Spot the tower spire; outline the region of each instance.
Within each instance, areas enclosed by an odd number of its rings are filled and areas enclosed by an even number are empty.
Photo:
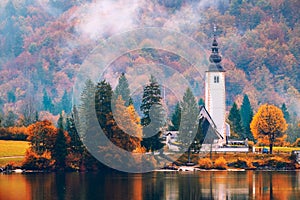
[[[212,49],[211,47],[212,51],[212,52],[210,56],[210,62],[213,63],[220,63],[221,61],[221,56],[219,55],[218,48],[219,50],[218,45],[218,43],[216,39],[216,30],[217,28],[215,24],[214,25],[213,34],[213,38]]]
[[[216,38],[216,34],[217,28],[216,24],[214,24],[213,33],[213,40],[211,50],[211,54],[209,58],[209,60],[211,63],[210,67],[209,65],[209,70],[212,71],[224,71],[223,67],[220,64],[220,63],[222,60],[221,56],[219,54],[219,50],[218,43]]]

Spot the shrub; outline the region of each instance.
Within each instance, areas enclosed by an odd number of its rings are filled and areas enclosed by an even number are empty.
[[[39,155],[30,149],[29,148],[26,152],[25,159],[22,166],[26,169],[35,170],[50,170],[53,166],[54,162],[55,161],[51,159],[51,154],[49,151],[45,151],[42,155]]]
[[[250,159],[242,158],[238,158],[236,162],[234,163],[234,167],[239,168],[247,169],[251,169],[255,168],[252,163]]]
[[[227,162],[224,157],[220,157],[216,159],[214,165],[215,168],[218,169],[227,169]]]
[[[207,158],[202,158],[204,159],[200,159],[198,162],[200,168],[207,169],[211,169],[213,167],[213,163],[212,163],[211,159]]]
[[[300,147],[300,138],[296,138],[298,139],[290,146],[295,147]]]
[[[268,165],[266,166],[272,167],[278,169],[284,168],[289,166],[290,162],[280,157],[275,156],[275,157],[269,159],[266,164]]]

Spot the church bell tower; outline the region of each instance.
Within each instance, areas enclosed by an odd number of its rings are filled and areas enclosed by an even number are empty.
[[[217,131],[223,136],[224,140],[219,142],[224,145],[226,136],[225,117],[226,108],[225,97],[226,96],[225,91],[225,69],[221,66],[221,62],[222,58],[219,54],[219,50],[218,45],[216,38],[216,27],[214,27],[214,36],[211,50],[212,50],[211,54],[209,58],[210,64],[205,74],[205,106],[207,110],[214,122],[216,126]]]

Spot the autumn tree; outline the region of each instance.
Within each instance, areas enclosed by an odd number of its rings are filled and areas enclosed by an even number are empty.
[[[140,149],[141,147],[142,127],[139,123],[139,119],[133,107],[131,106],[130,105],[130,110],[123,104],[126,103],[122,100],[121,96],[119,96],[115,104],[114,112],[113,112],[115,123],[114,123],[116,127],[112,127],[112,128],[114,132],[113,137],[111,140],[113,143],[121,148],[131,152],[135,150],[136,149]]]
[[[133,126],[134,124],[136,131],[135,129],[136,134],[135,132],[136,137],[140,138],[141,140],[142,138],[142,128],[141,121],[140,117],[136,111],[133,104],[131,102],[127,108],[127,110],[129,114],[130,120],[131,118],[131,123],[133,123]]]
[[[259,139],[264,137],[267,136],[269,140],[270,152],[271,155],[273,150],[273,145],[276,138],[280,137],[284,134],[287,129],[288,126],[284,117],[283,113],[280,108],[277,107],[273,105],[265,104],[261,106],[260,107],[257,112],[254,116],[252,121],[250,125],[251,130],[255,139]]]
[[[29,135],[27,139],[31,143],[31,147],[35,153],[39,154],[37,155],[42,155],[46,150],[51,152],[53,150],[56,138],[56,128],[50,121],[46,120],[42,121],[39,121],[33,124],[28,127],[28,133]]]

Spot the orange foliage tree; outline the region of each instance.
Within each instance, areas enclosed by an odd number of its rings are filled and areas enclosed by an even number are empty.
[[[273,105],[265,104],[258,109],[258,111],[253,118],[253,119],[250,125],[251,131],[255,139],[259,139],[257,140],[268,138],[269,142],[270,150],[270,154],[272,154],[273,146],[275,139],[282,136],[287,129],[288,126],[284,117],[283,113],[280,108],[277,107]]]
[[[31,143],[31,147],[33,151],[39,155],[41,155],[47,150],[51,152],[53,150],[56,138],[57,132],[56,128],[50,121],[46,120],[43,121],[39,121],[33,124],[28,127],[28,136],[27,141],[28,139]]]

